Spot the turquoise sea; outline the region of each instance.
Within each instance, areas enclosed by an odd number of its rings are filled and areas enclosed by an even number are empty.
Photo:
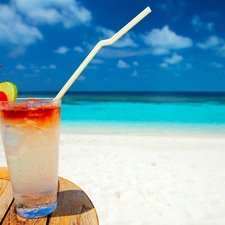
[[[62,106],[62,115],[61,120],[62,128],[72,128],[79,132],[96,132],[101,131],[113,133],[133,133],[162,132],[166,133],[175,132],[196,132],[218,134],[225,134],[225,93],[151,93],[137,93],[133,92],[127,93],[92,92],[75,92],[71,93],[69,92],[63,97]],[[32,98],[41,94],[30,93],[26,93],[19,96],[20,97],[28,96]],[[42,93],[41,96],[53,97],[56,93]]]

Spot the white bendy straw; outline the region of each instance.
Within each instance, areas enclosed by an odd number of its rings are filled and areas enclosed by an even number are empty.
[[[111,45],[115,42],[131,29],[133,27],[149,14],[151,11],[150,7],[147,7],[126,25],[110,38],[108,39],[99,41],[89,54],[69,79],[54,99],[55,100],[60,100],[66,92],[71,86],[85,68],[88,64],[102,47],[104,46]]]

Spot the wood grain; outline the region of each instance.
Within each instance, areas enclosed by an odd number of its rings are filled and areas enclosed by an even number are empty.
[[[16,213],[15,205],[16,206],[15,201],[14,200],[13,203],[7,213],[2,223],[2,225],[10,225],[8,224],[17,225],[43,225],[47,224],[47,216],[45,217],[40,218],[36,219],[27,219],[20,216]]]
[[[11,186],[11,182],[6,180],[1,180],[0,178],[0,222],[1,222],[3,218],[6,213],[8,208],[12,202],[13,200],[13,198]]]
[[[8,168],[4,167],[0,167],[0,179],[9,180],[10,180],[10,176],[8,170]]]
[[[11,184],[9,180],[9,176],[7,168],[0,168],[0,224],[5,225],[11,224],[20,225],[43,225],[47,224],[52,225],[71,225],[99,225],[97,213],[91,201],[88,197],[83,190],[76,185],[69,181],[60,177],[59,178],[59,189],[57,201],[57,207],[55,211],[51,214],[45,217],[40,218],[36,219],[26,219],[19,216],[16,212],[15,208],[15,204],[12,193]]]
[[[49,224],[51,225],[56,224],[64,224],[85,225],[98,225],[98,219],[96,211],[92,203],[85,193],[83,192],[81,188],[74,184],[69,181],[62,178],[59,178],[60,188],[58,195],[57,206],[56,210],[53,212],[49,220]]]

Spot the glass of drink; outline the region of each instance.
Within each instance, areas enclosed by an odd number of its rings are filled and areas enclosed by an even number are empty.
[[[58,168],[58,159],[60,128],[60,118],[61,100],[45,99],[20,99],[18,98],[16,102],[0,102],[1,122],[1,131],[4,148],[12,186],[14,198],[15,198],[17,213],[23,217],[28,218],[38,218],[50,214],[56,208],[57,202]]]

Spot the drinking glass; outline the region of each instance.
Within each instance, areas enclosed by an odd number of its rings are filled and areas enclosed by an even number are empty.
[[[0,102],[1,124],[1,133],[5,154],[10,176],[13,193],[15,200],[17,213],[23,217],[28,218],[38,218],[50,214],[56,208],[57,202],[58,168],[58,158],[60,131],[60,117],[61,101],[48,98],[22,99],[18,98],[16,102]]]

